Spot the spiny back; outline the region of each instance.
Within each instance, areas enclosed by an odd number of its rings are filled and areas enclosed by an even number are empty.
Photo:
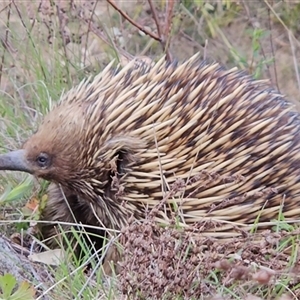
[[[261,220],[266,221],[276,217],[283,201],[286,216],[296,217],[300,212],[299,178],[300,152],[299,117],[279,93],[271,89],[262,81],[258,81],[234,69],[226,70],[216,64],[200,63],[198,57],[194,56],[183,64],[169,64],[161,60],[153,66],[131,63],[121,70],[115,71],[110,65],[92,81],[86,80],[65,95],[57,107],[53,109],[45,119],[39,130],[25,145],[29,150],[50,153],[54,167],[37,175],[57,182],[83,196],[95,206],[105,225],[118,227],[125,223],[131,213],[139,218],[147,208],[158,204],[179,178],[185,184],[169,197],[165,211],[161,211],[161,218],[165,218],[168,210],[177,205],[186,223],[210,219],[226,222],[253,223],[262,208]]]

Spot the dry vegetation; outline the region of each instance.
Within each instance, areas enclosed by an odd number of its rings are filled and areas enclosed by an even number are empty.
[[[217,239],[200,237],[206,224],[200,224],[182,232],[175,227],[163,228],[150,221],[141,224],[131,224],[124,232],[122,239],[124,246],[124,260],[121,264],[120,280],[122,291],[125,295],[132,295],[148,299],[159,299],[163,294],[165,299],[173,299],[180,296],[184,299],[199,299],[205,295],[212,297],[218,294],[224,295],[229,291],[243,300],[249,294],[260,294],[264,288],[269,285],[269,291],[265,293],[264,298],[272,298],[288,287],[292,288],[298,284],[296,277],[299,272],[299,266],[287,267],[291,262],[291,255],[278,250],[278,245],[291,236],[287,232],[279,234],[266,231],[259,235],[247,235],[243,238],[234,238],[221,242]],[[295,296],[299,297],[296,291]]]
[[[229,67],[236,66],[249,72],[258,78],[269,78],[271,83],[298,105],[300,88],[299,67],[300,61],[299,26],[300,3],[293,1],[199,1],[188,0],[180,1],[54,1],[50,0],[32,1],[7,1],[0,2],[0,146],[3,151],[14,148],[29,135],[40,119],[62,92],[79,82],[85,76],[95,74],[114,58],[122,64],[135,57],[157,59],[165,53],[168,60],[182,60],[199,51],[209,61],[216,60]],[[243,233],[241,238],[221,240],[203,235],[204,230],[217,224],[197,224],[191,228],[180,228],[175,215],[169,226],[161,226],[154,222],[156,211],[152,211],[144,222],[136,223],[133,219],[120,235],[119,246],[123,248],[123,258],[118,267],[120,275],[108,277],[102,274],[97,263],[89,260],[93,268],[84,272],[85,265],[73,266],[65,260],[60,267],[49,270],[45,265],[29,262],[27,258],[31,241],[27,245],[20,234],[9,241],[4,239],[1,254],[10,254],[18,263],[18,271],[9,264],[0,273],[11,272],[19,281],[28,280],[33,290],[21,299],[254,299],[300,299],[299,228],[283,223],[261,232]],[[41,207],[45,196],[39,184],[23,174],[2,174],[0,178],[1,232],[6,236],[28,228],[28,219],[38,218],[36,212],[28,211],[28,202],[25,208],[23,199],[30,199]],[[284,217],[278,211],[278,219],[284,221]],[[0,296],[4,289],[0,285]],[[19,270],[23,266],[24,274]]]

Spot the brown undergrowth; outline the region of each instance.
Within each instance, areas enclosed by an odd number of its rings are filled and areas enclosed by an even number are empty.
[[[217,221],[208,221],[198,222],[190,226],[183,226],[179,223],[182,219],[180,208],[170,219],[168,225],[158,223],[159,214],[171,197],[184,188],[185,183],[176,181],[161,202],[147,214],[147,218],[143,221],[138,221],[133,218],[129,220],[129,225],[121,231],[120,242],[122,249],[122,257],[118,265],[119,277],[119,287],[121,294],[131,299],[211,299],[219,295],[222,299],[257,299],[253,295],[260,295],[264,297],[259,299],[281,299],[280,297],[289,297],[282,292],[288,289],[295,300],[300,297],[300,270],[299,255],[300,229],[291,226],[284,222],[280,222],[283,218],[279,212],[278,223],[271,228],[256,231],[262,223],[253,224],[253,228],[244,229],[238,226],[232,228],[231,238],[221,232],[217,238],[212,237],[208,232],[215,232],[225,224]],[[203,177],[211,181],[217,180],[219,174],[211,174],[205,173],[196,177],[201,186]],[[239,180],[231,178],[224,178],[225,181]]]
[[[150,220],[141,223],[133,222],[122,232],[121,243],[124,248],[119,277],[122,294],[132,299],[200,299],[205,296],[209,298],[220,294],[230,299],[234,295],[240,299],[245,299],[248,294],[262,293],[265,299],[272,299],[282,293],[283,287],[291,290],[295,297],[300,297],[300,280],[299,275],[300,267],[297,252],[296,257],[291,257],[292,248],[299,242],[300,231],[296,230],[292,232],[283,231],[278,233],[267,230],[259,234],[247,234],[243,237],[223,240],[202,236],[206,226],[210,226],[212,224],[197,224],[185,230],[178,230],[175,219],[172,225],[165,228]],[[296,241],[292,240],[288,242],[291,236],[297,236]],[[284,243],[286,248],[281,249]]]

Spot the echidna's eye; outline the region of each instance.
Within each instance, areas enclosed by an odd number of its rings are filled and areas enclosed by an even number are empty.
[[[47,168],[50,164],[50,159],[48,154],[46,153],[40,153],[37,158],[36,161],[40,168]]]

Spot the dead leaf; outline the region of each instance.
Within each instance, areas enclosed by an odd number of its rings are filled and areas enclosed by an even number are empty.
[[[63,250],[61,249],[53,249],[55,250],[51,250],[39,253],[35,253],[31,255],[28,256],[29,260],[33,262],[37,262],[42,263],[48,265],[57,266],[61,264],[61,260],[62,262],[65,258],[65,254]]]
[[[27,208],[32,211],[34,211],[38,208],[39,204],[40,201],[35,197],[31,197],[33,198],[29,199],[25,206]]]

